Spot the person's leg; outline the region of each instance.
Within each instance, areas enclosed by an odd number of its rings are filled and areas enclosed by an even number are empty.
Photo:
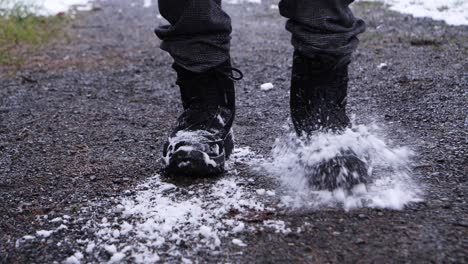
[[[365,25],[364,21],[355,17],[348,6],[355,0],[282,0],[279,5],[281,15],[289,19],[286,25],[287,30],[292,33],[292,43],[296,51],[306,56],[310,57],[316,54],[326,54],[339,57],[349,55],[357,48],[358,42],[357,35],[365,31]]]
[[[161,48],[169,52],[175,61],[173,67],[177,74],[177,84],[180,88],[182,103],[184,111],[179,117],[163,149],[163,158],[168,174],[189,176],[218,174],[224,171],[224,163],[233,151],[234,145],[231,128],[235,117],[235,100],[234,81],[242,78],[241,72],[232,68],[229,53],[231,26],[230,18],[221,8],[221,0],[159,0],[160,13],[169,21],[170,25],[159,27],[155,32],[162,40]],[[234,76],[233,71],[240,73],[239,77]]]
[[[230,35],[232,30],[230,17],[221,9],[221,0],[159,0],[159,8],[161,15],[169,21],[170,25],[165,25],[160,27],[155,30],[156,35],[162,40],[161,48],[169,53],[178,65],[193,72],[203,72],[219,65],[229,60],[230,40]]]
[[[357,35],[365,30],[365,25],[363,21],[354,17],[349,7],[353,0],[282,0],[280,4],[280,13],[289,19],[286,28],[293,34],[292,39],[294,50],[290,97],[291,115],[294,126],[298,135],[310,136],[319,131],[333,131],[339,133],[351,125],[346,112],[346,103],[348,80],[348,65],[351,59],[351,55],[358,45]],[[308,174],[311,185],[320,189],[351,188],[360,183],[366,183],[368,178],[366,164],[351,150],[345,149],[335,157],[317,164],[315,168],[309,168]]]

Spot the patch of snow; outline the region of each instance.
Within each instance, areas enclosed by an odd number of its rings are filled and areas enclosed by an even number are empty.
[[[4,9],[8,10],[13,8],[14,6],[19,5],[28,7],[28,10],[32,12],[37,15],[43,16],[47,16],[56,15],[60,13],[65,13],[73,9],[80,11],[88,11],[92,9],[92,4],[90,0],[44,0],[40,1],[32,0],[12,0],[8,1],[1,1],[0,10]]]
[[[85,250],[85,252],[89,254],[90,253],[94,250],[95,246],[96,246],[94,242],[90,242],[87,246]]]
[[[51,223],[62,222],[63,221],[61,217],[57,217],[51,220],[50,221]]]
[[[204,160],[204,162],[208,165],[213,166],[211,167],[216,167],[217,165],[215,161],[211,159],[207,153],[203,152],[202,152]]]
[[[80,264],[84,256],[83,255],[81,252],[77,252],[63,261],[63,264]]]
[[[259,4],[263,1],[259,0],[224,0],[225,3],[230,4],[234,4],[251,3]]]
[[[442,20],[451,25],[468,25],[468,1],[464,0],[360,0],[363,1],[367,1],[382,2],[389,6],[391,10],[407,14],[410,14],[416,17],[428,17],[437,20]]]
[[[225,121],[224,120],[221,116],[222,115],[217,115],[217,119],[218,119],[220,125],[223,126],[225,125]]]
[[[38,230],[40,231],[36,231],[36,233],[37,235],[42,237],[47,238],[52,235],[55,230]]]
[[[267,220],[263,222],[263,224],[264,226],[272,229],[276,232],[274,233],[280,233],[287,234],[291,232],[291,229],[286,227],[286,225],[284,221],[280,220]]]
[[[183,130],[177,132],[176,135],[168,138],[168,151],[164,157],[163,155],[163,159],[166,165],[170,163],[170,158],[175,152],[180,151],[188,152],[196,150],[191,144],[196,145],[200,142],[203,142],[212,135],[209,131],[202,130],[188,131]],[[203,152],[204,160],[207,164],[216,167],[216,162],[210,159],[210,158],[207,154]],[[185,142],[186,144],[176,149],[176,145],[181,142]],[[180,164],[178,165],[182,166],[185,164]]]
[[[191,260],[184,258],[181,259],[181,260],[183,264],[192,264],[193,262]]]
[[[117,249],[115,245],[105,245],[104,248],[107,252],[108,253],[112,255],[116,253],[117,253]]]
[[[260,88],[263,91],[268,91],[274,88],[274,85],[271,83],[265,83],[261,85]]]
[[[246,223],[236,216],[241,215],[250,215],[272,210],[256,199],[255,191],[250,191],[245,188],[247,180],[230,175],[212,184],[197,184],[187,187],[176,186],[171,183],[164,182],[158,174],[138,186],[135,192],[128,193],[115,205],[123,208],[119,217],[112,219],[104,218],[96,223],[89,222],[88,226],[95,230],[95,238],[81,249],[90,255],[94,255],[104,250],[110,257],[109,261],[121,262],[152,263],[161,260],[160,254],[188,258],[200,250],[208,250],[219,253],[222,248],[222,240],[246,230]],[[238,148],[234,150],[231,162],[239,162],[250,157],[261,159],[248,148]],[[188,250],[184,245],[190,245]]]
[[[54,231],[64,230],[62,229],[68,229],[68,227],[66,225],[62,224]]]
[[[243,222],[239,222],[239,224],[235,227],[232,229],[233,234],[234,233],[239,233],[243,231],[244,231],[245,228],[245,224]]]
[[[148,8],[152,6],[152,0],[143,0],[144,4],[143,2],[143,7]]]
[[[234,239],[233,238],[232,243],[238,246],[243,247],[248,246],[239,239]]]
[[[124,253],[120,252],[115,252],[117,253],[113,253],[113,254],[109,261],[108,260],[108,264],[121,263],[122,261],[126,256]]]
[[[266,191],[265,189],[257,189],[256,192],[258,195],[265,195]]]
[[[384,70],[388,68],[388,64],[386,63],[382,63],[380,64],[376,67],[380,70]]]

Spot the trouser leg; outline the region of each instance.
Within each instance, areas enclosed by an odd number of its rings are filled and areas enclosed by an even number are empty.
[[[197,72],[202,72],[221,64],[229,59],[231,26],[231,21],[229,16],[221,9],[221,0],[159,0],[159,9],[162,16],[168,20],[170,24],[158,27],[155,31],[156,35],[162,40],[161,48],[170,53],[176,64],[190,71]]]
[[[289,19],[286,25],[286,29],[292,33],[292,43],[296,51],[310,57],[319,54],[326,54],[339,57],[349,55],[357,48],[358,42],[357,35],[365,31],[365,25],[364,21],[355,17],[348,6],[355,0],[282,0],[279,5],[281,15]]]

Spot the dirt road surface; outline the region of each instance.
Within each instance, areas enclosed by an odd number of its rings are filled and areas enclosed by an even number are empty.
[[[165,136],[181,109],[170,57],[158,48],[159,42],[151,31],[164,20],[157,18],[157,6],[146,8],[141,3],[118,0],[101,2],[94,11],[83,13],[70,25],[67,38],[43,48],[16,74],[2,77],[0,81],[0,263],[7,263],[68,263],[106,262],[112,258],[115,263],[136,261],[131,255],[157,256],[160,262],[289,263],[386,263],[390,262],[451,263],[468,262],[468,214],[467,149],[468,27],[451,27],[429,19],[419,19],[389,11],[381,5],[362,2],[353,5],[356,14],[368,22],[368,31],[363,34],[351,68],[349,108],[359,124],[376,123],[384,127],[385,137],[396,145],[410,147],[417,154],[411,164],[412,176],[424,192],[422,201],[409,203],[401,210],[363,208],[346,211],[339,207],[280,209],[252,214],[231,210],[222,219],[235,219],[236,223],[247,227],[235,234],[219,235],[220,243],[212,249],[203,238],[176,242],[167,239],[158,245],[144,244],[151,240],[126,241],[122,229],[110,239],[103,230],[124,220],[134,224],[138,217],[123,218],[117,209],[122,197],[136,195],[146,190],[140,185],[161,171],[160,155]],[[224,5],[234,20],[232,54],[234,65],[244,71],[246,78],[237,84],[238,114],[235,126],[237,146],[267,158],[276,139],[285,136],[284,126],[289,126],[288,93],[292,49],[289,43],[290,36],[284,29],[284,20],[268,0],[260,4]],[[265,198],[261,189],[281,191],[276,181],[240,159],[226,177],[234,175],[246,182],[237,182],[250,202],[257,200],[267,207],[276,207],[275,196]],[[178,183],[173,199],[194,193],[196,185],[205,190],[220,185],[221,179],[197,179],[188,184]],[[259,85],[274,82],[275,88],[267,92],[259,90]],[[166,186],[161,178],[154,186]]]

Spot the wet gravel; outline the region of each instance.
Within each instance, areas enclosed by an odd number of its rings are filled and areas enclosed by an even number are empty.
[[[180,110],[170,57],[158,49],[159,42],[152,33],[153,27],[162,21],[156,18],[156,7],[130,6],[128,1],[101,2],[99,9],[81,15],[69,28],[69,39],[58,41],[45,48],[14,76],[3,76],[0,83],[0,263],[49,263],[62,260],[74,253],[74,238],[87,235],[73,234],[67,239],[58,235],[42,241],[21,244],[16,243],[19,238],[50,227],[49,219],[66,214],[74,218],[98,217],[108,214],[104,206],[88,215],[78,215],[80,209],[94,202],[108,201],[160,170],[160,153],[165,136]],[[243,234],[242,240],[250,245],[247,251],[234,246],[226,247],[223,255],[199,254],[199,261],[247,263],[255,262],[270,263],[295,262],[299,263],[346,262],[378,263],[383,262],[443,262],[462,263],[468,261],[467,148],[468,27],[453,27],[428,19],[418,19],[388,11],[379,4],[359,3],[354,5],[357,14],[367,21],[368,27],[352,65],[349,107],[359,123],[375,122],[385,127],[386,133],[396,144],[410,146],[419,154],[412,169],[426,191],[424,202],[409,205],[402,211],[363,209],[347,212],[337,209],[297,211],[278,216],[292,228],[311,223],[300,233],[283,234],[263,231]],[[292,51],[283,20],[266,0],[262,5],[225,5],[234,21],[232,56],[235,65],[245,72],[245,79],[238,84],[237,144],[250,147],[258,153],[267,155],[275,139],[285,133],[282,125],[288,125],[288,87]],[[260,185],[269,185],[268,180],[241,168],[241,173],[248,177],[257,177]],[[259,85],[272,81],[276,87],[269,92],[260,91]],[[388,66],[378,67],[382,62]]]

